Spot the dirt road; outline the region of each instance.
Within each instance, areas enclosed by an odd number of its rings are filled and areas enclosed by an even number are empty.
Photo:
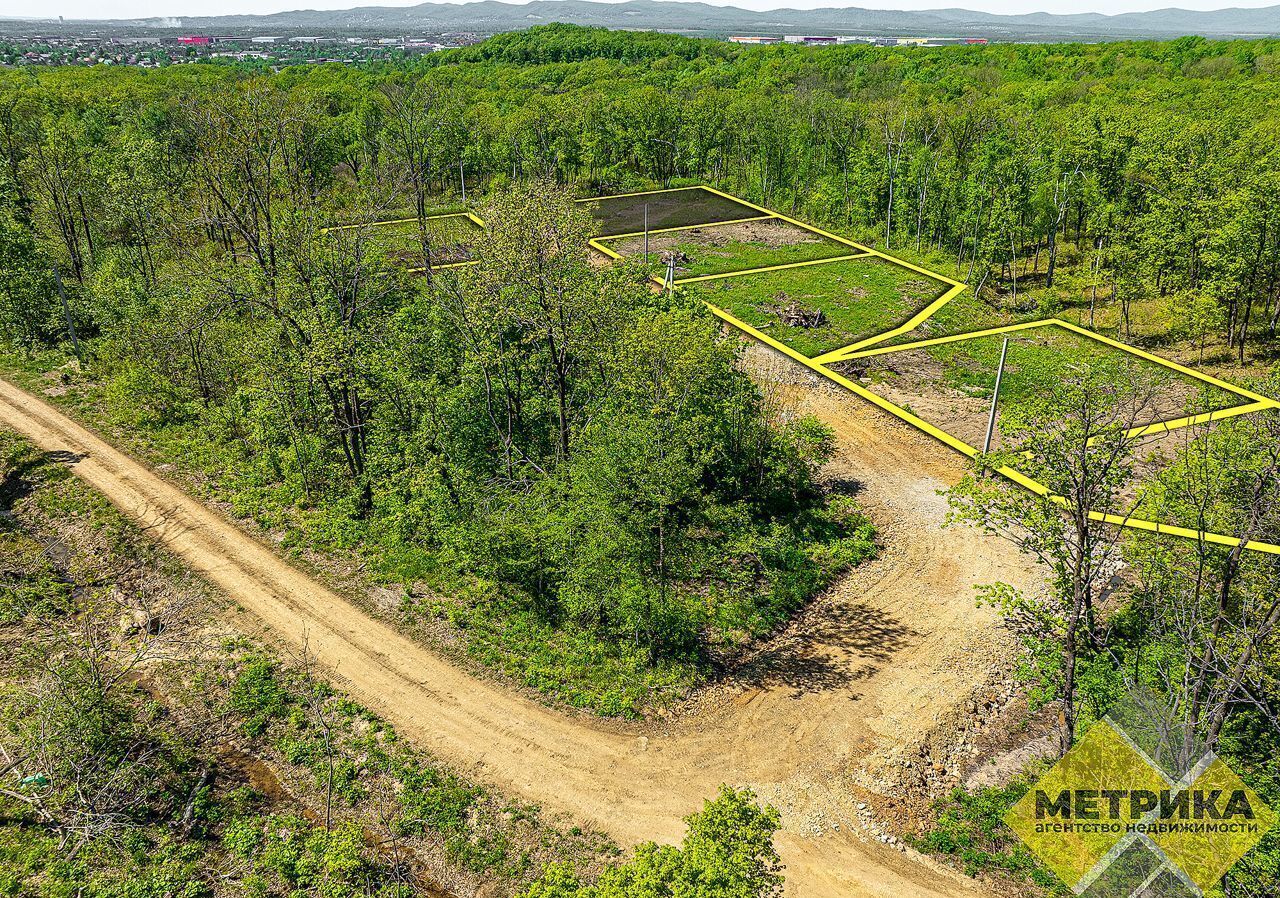
[[[850,788],[871,783],[896,747],[926,732],[969,693],[971,672],[959,661],[997,640],[990,616],[973,608],[971,584],[995,578],[1029,581],[1034,574],[998,541],[939,529],[944,504],[935,492],[959,475],[959,462],[854,398],[825,388],[793,368],[778,368],[803,406],[827,419],[838,431],[839,455],[832,474],[856,479],[859,498],[883,531],[887,547],[881,558],[859,569],[775,645],[747,682],[706,713],[630,736],[560,714],[460,671],[292,567],[231,523],[43,402],[0,380],[0,424],[22,433],[47,450],[63,454],[75,472],[287,642],[307,646],[359,701],[376,710],[411,738],[485,782],[600,826],[626,845],[647,839],[677,841],[682,834],[681,817],[697,809],[721,782],[752,785],[784,812],[779,847],[787,867],[788,894],[796,896],[966,896],[983,894],[974,883],[909,851],[901,852],[859,835]]]

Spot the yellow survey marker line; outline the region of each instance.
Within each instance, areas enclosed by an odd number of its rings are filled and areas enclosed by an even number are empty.
[[[770,272],[859,259],[869,257],[870,253],[860,253],[806,261],[759,267],[718,274],[713,274],[675,280],[674,284],[678,286],[730,278],[734,278]]]
[[[922,348],[1007,333],[1044,326],[1052,323],[1056,319],[1039,320],[1008,325],[960,334],[928,339],[889,346],[879,346],[854,352],[855,344],[823,354],[814,360],[823,364]]]
[[[1276,407],[1276,403],[1269,401],[1249,403],[1164,421],[1157,422],[1128,430],[1125,434],[1126,437],[1143,437],[1166,433],[1180,429],[1264,410]]]
[[[647,233],[651,235],[731,225],[777,218],[778,216],[770,214],[688,225],[662,228],[651,228]],[[611,241],[642,236],[647,232],[638,231],[618,234],[605,235],[594,239]]]
[[[704,190],[711,189],[700,185],[682,187],[657,189],[618,194],[581,198],[575,201],[579,203],[592,202],[618,198],[622,198],[675,192],[693,190]]]
[[[967,288],[960,283],[944,293],[914,315],[904,324],[883,333],[869,337],[850,345],[822,354],[816,360],[825,364],[904,348],[903,346],[887,347],[881,350],[860,351],[866,347],[873,346],[916,329]]]
[[[912,413],[778,341],[716,306],[706,302],[707,307],[718,317],[757,340],[783,353],[816,373],[845,388],[919,430],[973,459],[980,454],[976,448],[920,418]],[[1091,512],[1090,519],[1121,527],[1233,547],[1241,544],[1241,538],[1207,531],[1202,531],[1111,513]],[[1062,497],[1053,495],[1046,485],[1008,466],[1001,466],[996,473],[1040,496],[1060,505],[1066,504]],[[1254,540],[1244,541],[1244,547],[1254,551],[1280,555],[1280,545]]]
[[[588,245],[607,256],[615,260],[620,261],[624,259],[622,255],[613,250],[602,243],[602,238],[592,238],[588,240]]]

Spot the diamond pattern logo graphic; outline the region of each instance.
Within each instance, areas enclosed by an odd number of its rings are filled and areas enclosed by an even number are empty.
[[[1137,895],[1198,896],[1214,886],[1236,862],[1260,840],[1275,822],[1276,814],[1221,760],[1206,750],[1184,772],[1171,771],[1155,761],[1110,718],[1093,725],[1077,744],[1006,814],[1005,821],[1048,868],[1077,894],[1098,898],[1130,898]]]

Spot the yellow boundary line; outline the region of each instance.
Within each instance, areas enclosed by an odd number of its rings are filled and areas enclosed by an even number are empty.
[[[417,216],[404,218],[366,222],[361,222],[331,226],[321,229],[321,233],[328,233],[334,231],[347,230],[365,227],[375,227],[387,225],[411,223],[418,221]],[[448,218],[466,218],[483,228],[483,223],[479,218],[469,211],[462,211],[454,213],[444,213],[425,216],[423,220],[430,221]]]
[[[701,185],[641,191],[619,194],[597,196],[577,199],[578,203],[595,202],[611,199],[670,193],[692,190],[708,190],[712,189]],[[737,199],[732,196],[728,199]]]
[[[974,447],[825,366],[827,362],[879,354],[1049,325],[1060,327],[1252,400],[1249,404],[1144,426],[1129,433],[1144,435],[1280,406],[1276,401],[1058,319],[1047,319],[948,337],[874,349],[867,348],[917,328],[965,289],[965,284],[723,192],[709,185],[703,188],[711,193],[862,251],[851,259],[874,256],[952,286],[903,325],[848,346],[811,358],[778,341],[709,302],[703,302],[712,313],[740,331],[769,346],[973,460],[980,452]],[[1232,547],[1240,545],[1241,538],[1109,513],[1093,512],[1089,518],[1120,527]],[[1008,480],[1060,505],[1064,499],[1051,495],[1048,487],[1011,467],[1004,466],[995,471]],[[1243,544],[1246,549],[1280,555],[1280,545],[1251,539]],[[614,259],[622,258],[595,238],[589,244]],[[763,270],[778,270],[799,266],[793,264],[745,271],[743,275]],[[719,278],[719,276],[676,281],[676,286]],[[838,259],[799,264],[818,264]]]
[[[870,257],[871,253],[859,253],[819,259],[759,267],[737,271],[678,279],[673,282],[675,286],[680,286],[717,280],[735,278],[764,273],[860,259]]]
[[[479,260],[470,260],[466,261],[429,266],[431,271],[441,271],[450,269],[470,266],[479,264]],[[405,269],[407,273],[416,274],[422,273],[426,271],[427,267],[418,267]]]
[[[602,238],[592,238],[588,241],[588,245],[614,260],[619,261],[624,260],[623,256],[607,246],[603,245]]]
[[[765,334],[722,309],[706,302],[707,307],[718,317],[748,335],[784,354],[831,381],[840,385],[915,428],[972,459],[980,455],[976,448],[873,392]],[[1240,538],[1206,531],[1202,531],[1109,513],[1092,512],[1091,519],[1121,527],[1233,547],[1240,544]],[[1053,496],[1045,485],[1008,466],[1001,466],[996,473],[1040,496],[1047,497],[1057,504],[1063,504],[1061,497]],[[1245,549],[1280,555],[1280,545],[1254,540],[1244,542]]]
[[[647,234],[651,235],[698,229],[707,228],[773,219],[776,215],[759,215],[749,217],[681,226],[650,229]],[[646,231],[639,231],[610,235],[593,238],[603,241],[612,241],[643,236]]]

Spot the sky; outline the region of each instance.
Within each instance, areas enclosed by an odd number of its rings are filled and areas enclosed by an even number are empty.
[[[162,16],[176,17],[233,14],[260,14],[299,9],[343,9],[358,6],[413,6],[423,0],[0,0],[0,17],[44,17],[61,15],[67,18],[128,18]],[[889,9],[963,8],[1003,14],[1038,12],[1064,13],[1099,12],[1111,14],[1173,7],[1204,10],[1228,7],[1262,7],[1278,4],[1280,0],[1124,0],[858,0],[852,3],[841,0],[703,0],[716,5],[730,5],[748,9],[854,7]],[[438,0],[442,2],[463,2],[459,0]]]

